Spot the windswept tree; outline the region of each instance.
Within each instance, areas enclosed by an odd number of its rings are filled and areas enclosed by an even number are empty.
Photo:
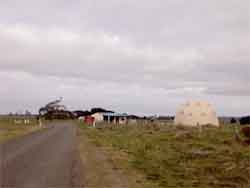
[[[41,117],[45,117],[43,118],[51,120],[54,119],[72,119],[74,118],[74,114],[71,112],[67,110],[66,111],[66,106],[58,104],[62,102],[62,98],[59,99],[54,101],[53,101],[44,106],[39,109],[39,116]]]

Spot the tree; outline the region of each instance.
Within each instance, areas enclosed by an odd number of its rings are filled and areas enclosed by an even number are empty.
[[[236,122],[238,121],[234,118],[232,118],[230,122],[232,124],[238,123]]]
[[[242,125],[245,125],[250,124],[250,116],[244,116],[246,117],[242,117],[240,120],[240,124]]]
[[[68,111],[64,105],[62,105],[58,104],[62,101],[62,98],[58,99],[60,100],[56,100],[49,103],[43,107],[39,109],[39,116],[49,120],[58,119],[71,119],[75,118],[74,114],[72,112]]]
[[[78,111],[74,111],[73,113],[75,116],[77,118],[85,116],[91,115],[91,112],[87,111],[86,111],[76,110]]]
[[[92,108],[91,111],[92,114],[100,112],[109,112],[113,113],[113,111],[111,111],[101,108]]]

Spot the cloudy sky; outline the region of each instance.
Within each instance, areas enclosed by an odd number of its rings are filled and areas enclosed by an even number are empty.
[[[249,114],[250,108],[250,1],[244,0],[118,0],[0,0],[0,77],[1,81],[0,94],[0,113],[21,112],[27,109],[36,112],[38,108],[49,101],[64,96],[64,103],[71,109],[87,109],[95,106],[107,108],[122,112],[127,112],[139,114],[174,114],[180,104],[188,100],[206,100],[213,104],[219,115],[238,115]]]

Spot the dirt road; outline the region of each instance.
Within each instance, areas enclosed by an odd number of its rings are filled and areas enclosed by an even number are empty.
[[[51,124],[49,129],[47,130],[40,131],[4,144],[0,145],[0,187],[26,188],[61,188],[82,187],[81,177],[83,176],[82,166],[77,148],[76,129],[74,125],[64,122],[66,123],[57,123]]]

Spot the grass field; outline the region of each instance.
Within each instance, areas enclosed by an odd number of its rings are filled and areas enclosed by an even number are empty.
[[[36,119],[34,118],[30,118],[30,124],[26,124],[25,126],[23,119],[21,122],[20,119],[18,123],[19,124],[15,123],[15,119],[10,117],[3,117],[1,118],[0,119],[0,143],[4,142],[17,137],[27,134],[31,132],[39,129],[39,127]]]
[[[196,187],[202,188],[213,187],[221,187],[250,188],[250,147],[242,145],[235,141],[233,130],[231,126],[225,126],[221,128],[212,128],[206,127],[200,133],[199,129],[193,128],[179,127],[168,125],[163,126],[153,125],[139,125],[118,127],[104,126],[101,128],[89,128],[82,124],[80,126],[88,136],[90,140],[98,146],[106,149],[117,163],[122,168],[127,172],[133,174],[140,174],[143,178],[137,180],[143,185],[150,187],[183,187],[187,188]]]

